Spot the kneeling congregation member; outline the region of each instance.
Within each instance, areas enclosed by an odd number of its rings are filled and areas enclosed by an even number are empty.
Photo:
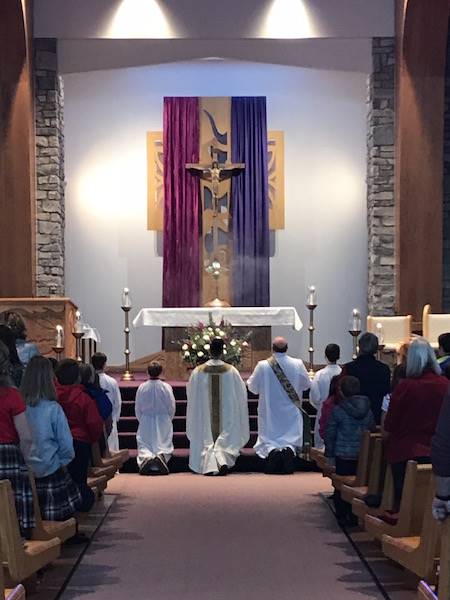
[[[273,354],[271,358],[259,362],[247,383],[249,390],[255,394],[259,394],[258,413],[258,438],[254,448],[259,457],[266,459],[266,474],[291,474],[294,470],[294,460],[296,452],[301,449],[305,441],[303,414],[301,408],[302,392],[310,387],[310,379],[302,360],[287,356],[288,343],[284,338],[278,337],[273,340]],[[309,428],[309,418],[307,422]]]
[[[36,478],[36,485],[40,508],[44,520],[62,521],[72,517],[77,510],[81,507],[82,501],[81,495],[77,486],[70,476],[66,467],[74,458],[73,438],[65,415],[57,400],[52,364],[47,358],[40,356],[35,356],[30,359],[22,380],[21,389],[27,408],[26,414],[32,433],[33,442],[28,462],[33,471]]]
[[[370,401],[368,397],[360,395],[360,384],[357,378],[350,376],[344,376],[339,383],[339,402],[333,409],[325,431],[325,455],[331,463],[335,462],[336,474],[345,476],[356,474],[359,453],[363,435],[365,431],[371,431],[375,429],[375,420],[370,407]],[[348,524],[354,524],[351,512],[351,505],[341,499],[340,491],[335,491],[333,498],[338,522],[343,525]]]
[[[139,423],[136,437],[138,449],[137,463],[141,475],[165,475],[169,474],[168,462],[173,452],[173,426],[172,421],[175,414],[176,405],[172,387],[160,379],[163,370],[160,362],[152,362],[148,368],[149,380],[138,387],[135,403],[136,417]]]
[[[112,452],[118,452],[120,448],[119,446],[118,423],[121,413],[121,406],[122,400],[119,386],[116,380],[105,372],[107,361],[107,356],[103,353],[97,352],[91,358],[91,362],[99,378],[99,384],[103,390],[105,390],[112,405],[112,427],[107,441],[109,450]]]
[[[221,360],[224,344],[222,338],[214,338],[211,343],[210,355],[211,359],[194,370],[187,385],[187,436],[190,441],[190,451],[189,466],[195,472],[207,475],[227,475],[229,468],[234,466],[241,450],[249,440],[249,426],[247,392],[245,385],[237,369]]]
[[[103,423],[94,400],[85,392],[84,387],[80,383],[80,370],[77,362],[72,359],[64,359],[59,364],[56,370],[57,386],[56,386],[58,401],[62,407],[67,418],[72,435],[75,455],[73,459],[68,466],[68,471],[80,490],[83,501],[80,511],[85,512],[90,511],[95,499],[94,494],[87,484],[88,471],[91,458],[91,444],[99,441],[103,431]]]
[[[11,368],[8,348],[0,341],[0,480],[8,479],[11,483],[21,532],[24,537],[29,537],[30,530],[36,526],[34,511],[32,490],[28,474],[28,469],[23,458],[28,459],[32,442],[31,433],[26,416],[26,407],[21,395],[14,386],[10,377]]]

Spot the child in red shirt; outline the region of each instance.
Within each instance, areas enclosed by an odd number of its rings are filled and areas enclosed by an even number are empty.
[[[77,362],[72,359],[65,359],[60,362],[56,370],[57,385],[56,386],[58,401],[62,407],[67,418],[73,437],[75,457],[67,468],[72,478],[77,484],[83,498],[83,505],[80,510],[88,512],[94,503],[94,494],[87,484],[87,479],[91,453],[91,445],[99,440],[103,431],[103,422],[97,408],[95,401],[85,392],[84,387],[80,383],[80,370]]]

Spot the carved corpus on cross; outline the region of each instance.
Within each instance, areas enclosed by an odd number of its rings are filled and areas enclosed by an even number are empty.
[[[211,145],[210,149],[210,153],[212,161],[210,165],[197,163],[187,163],[185,166],[192,174],[197,176],[204,180],[211,182],[211,189],[213,200],[213,217],[216,218],[218,214],[219,186],[220,182],[240,174],[245,168],[245,163],[222,163],[218,162],[217,157],[218,152]]]

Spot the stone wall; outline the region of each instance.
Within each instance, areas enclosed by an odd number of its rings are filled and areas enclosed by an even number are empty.
[[[37,233],[36,237],[37,249],[36,286],[37,296],[64,296],[64,194],[65,190],[64,169],[64,122],[63,115],[64,95],[62,78],[58,75],[57,54],[57,45],[55,39],[35,39],[35,108],[36,130],[36,172],[37,186],[36,201]]]
[[[444,125],[444,145],[443,154],[444,158],[443,171],[443,300],[443,308],[444,312],[450,312],[450,36],[447,48],[447,57],[445,87],[445,102]]]
[[[374,38],[372,44],[373,69],[368,82],[368,119],[367,140],[368,162],[367,185],[368,233],[368,308],[369,314],[384,316],[395,314],[395,219],[394,196],[394,156],[395,78],[395,38]]]

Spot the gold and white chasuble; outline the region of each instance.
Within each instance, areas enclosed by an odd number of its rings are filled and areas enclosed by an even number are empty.
[[[247,393],[246,387],[237,369],[221,360],[211,360],[194,370],[187,385],[187,435],[190,441],[190,451],[189,466],[195,472],[203,474],[208,473],[217,473],[222,465],[230,467],[234,466],[240,451],[248,441],[250,435],[249,428]]]

